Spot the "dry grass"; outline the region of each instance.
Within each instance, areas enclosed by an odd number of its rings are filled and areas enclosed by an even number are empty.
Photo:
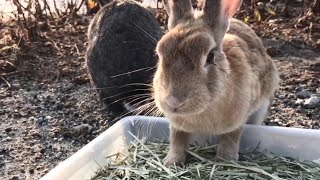
[[[178,179],[185,179],[189,180],[194,179],[205,179],[257,179],[261,180],[272,179],[276,180],[285,179],[320,179],[320,165],[313,162],[300,162],[291,158],[282,157],[271,154],[266,154],[257,152],[246,154],[241,154],[239,162],[229,161],[221,161],[217,162],[212,160],[215,154],[216,146],[201,147],[195,146],[188,149],[188,161],[186,167],[171,166],[169,169],[162,164],[162,160],[169,150],[168,144],[148,142],[136,139],[134,142],[122,152],[109,157],[108,158],[112,159],[112,163],[105,167],[99,170],[96,176],[91,180],[106,179]]]

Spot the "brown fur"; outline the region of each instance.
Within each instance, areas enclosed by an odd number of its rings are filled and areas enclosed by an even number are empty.
[[[184,20],[171,18],[179,23],[175,26],[170,27],[170,31],[158,42],[157,51],[159,58],[158,68],[155,74],[153,85],[156,104],[170,121],[171,135],[170,150],[165,160],[166,165],[185,162],[185,151],[190,133],[203,133],[220,135],[217,157],[232,160],[237,160],[240,139],[243,127],[250,115],[262,116],[266,115],[255,114],[264,104],[272,99],[274,91],[278,86],[279,77],[276,69],[271,59],[266,52],[261,40],[249,27],[240,21],[233,19],[229,29],[229,33],[225,34],[228,24],[227,22],[220,22],[227,18],[222,15],[215,18],[216,24],[208,23],[208,16],[204,13],[198,17],[190,18]],[[215,60],[214,64],[205,65],[206,58],[212,47],[214,50]],[[204,4],[204,9],[211,10],[208,6],[215,1],[206,0]],[[175,9],[169,6],[171,12]],[[176,106],[172,108],[169,104]],[[226,14],[233,14],[232,11]]]

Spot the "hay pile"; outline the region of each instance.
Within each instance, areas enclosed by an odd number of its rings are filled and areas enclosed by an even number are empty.
[[[124,151],[109,157],[114,159],[112,163],[106,167],[101,169],[92,180],[103,179],[130,179],[134,180],[141,179],[153,180],[160,179],[170,179],[174,180],[183,179],[189,180],[224,179],[254,179],[263,180],[272,179],[276,180],[283,179],[314,179],[320,179],[320,165],[313,162],[300,162],[294,159],[256,152],[248,154],[241,154],[239,162],[229,161],[224,161],[216,162],[212,161],[216,150],[216,146],[201,147],[197,146],[190,147],[188,151],[187,165],[183,167],[172,166],[168,168],[163,165],[162,161],[169,149],[169,145],[164,143],[159,143],[147,142],[144,140],[139,140],[137,139]]]

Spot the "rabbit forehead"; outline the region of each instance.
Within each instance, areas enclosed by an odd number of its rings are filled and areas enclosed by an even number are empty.
[[[217,45],[211,32],[206,28],[193,26],[192,28],[188,27],[177,27],[169,33],[168,33],[158,42],[157,50],[160,56],[173,56],[177,54],[182,53],[190,57],[200,57],[207,54],[210,50],[216,47]]]

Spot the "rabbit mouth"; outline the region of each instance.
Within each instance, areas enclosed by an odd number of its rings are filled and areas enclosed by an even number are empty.
[[[186,105],[184,106],[179,107],[175,108],[171,107],[167,105],[162,105],[163,112],[169,116],[188,116],[192,115],[201,114],[206,108],[207,107],[197,106],[191,107]]]

